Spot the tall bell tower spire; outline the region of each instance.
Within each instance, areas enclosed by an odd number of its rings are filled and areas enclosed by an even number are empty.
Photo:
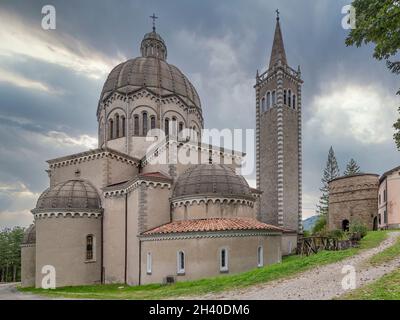
[[[264,222],[286,228],[300,233],[302,229],[302,146],[301,131],[302,123],[301,112],[302,108],[301,91],[302,83],[300,71],[288,66],[280,23],[279,10],[277,10],[276,24],[269,65],[266,71],[256,74],[256,164],[257,186],[262,192],[258,205],[259,219]]]
[[[282,64],[287,65],[287,61],[286,56],[283,39],[281,30],[280,25],[279,10],[277,9],[276,11],[277,15],[276,22],[275,31],[272,49],[270,58],[269,67],[270,68],[275,65],[281,61]]]

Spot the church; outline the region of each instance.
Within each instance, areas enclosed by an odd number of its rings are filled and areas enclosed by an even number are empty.
[[[48,160],[49,187],[41,194],[33,211],[34,222],[25,232],[22,247],[22,287],[41,287],[47,266],[54,268],[56,287],[80,285],[122,283],[129,285],[140,285],[152,283],[168,283],[242,272],[280,262],[283,256],[292,253],[296,246],[298,236],[301,232],[301,72],[288,67],[278,13],[270,59],[265,72],[257,72],[255,84],[256,98],[256,164],[257,188],[251,188],[243,176],[239,174],[244,153],[202,143],[201,139],[204,126],[203,113],[199,95],[191,82],[177,67],[167,62],[167,45],[155,28],[144,36],[140,46],[140,56],[120,63],[109,73],[101,92],[96,114],[98,123],[98,149]]]

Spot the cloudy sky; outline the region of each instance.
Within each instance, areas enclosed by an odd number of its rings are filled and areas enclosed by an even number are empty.
[[[142,36],[152,28],[148,16],[154,12],[158,15],[157,29],[166,42],[168,49],[168,61],[181,69],[194,84],[201,97],[206,128],[255,128],[255,96],[253,87],[256,69],[264,70],[269,58],[275,23],[275,8],[280,7],[281,23],[289,64],[293,67],[301,66],[304,83],[303,91],[304,217],[313,215],[319,195],[320,179],[329,147],[333,145],[342,171],[350,157],[355,158],[365,172],[381,173],[399,164],[399,155],[392,140],[392,125],[396,116],[398,78],[389,73],[384,63],[373,60],[371,47],[349,48],[343,44],[348,31],[341,27],[341,8],[350,1],[332,0],[208,0],[204,1],[175,0],[143,1],[135,0],[103,1],[97,0],[39,1],[2,0],[0,6],[0,226],[28,225],[33,220],[29,210],[33,208],[38,196],[48,185],[45,160],[96,147],[96,109],[100,91],[109,71],[118,63],[128,58],[139,55],[139,47]],[[56,30],[41,29],[42,7],[51,3],[56,9]],[[254,173],[246,177],[253,184],[255,177]]]

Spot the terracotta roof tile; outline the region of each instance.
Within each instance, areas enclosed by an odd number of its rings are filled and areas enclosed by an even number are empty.
[[[142,173],[138,175],[141,177],[148,178],[157,178],[171,180],[171,178],[167,176],[160,172],[150,172],[146,173]]]
[[[175,233],[200,232],[225,231],[240,230],[263,230],[281,232],[284,230],[280,228],[272,225],[266,224],[252,218],[210,218],[208,219],[200,219],[176,221],[166,224],[160,226],[142,233],[142,235],[168,234]]]

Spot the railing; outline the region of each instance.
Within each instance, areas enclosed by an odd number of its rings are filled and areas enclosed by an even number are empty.
[[[331,237],[314,236],[310,237],[299,238],[298,240],[296,253],[299,255],[305,255],[307,256],[314,253],[318,253],[319,251],[328,250],[330,251],[347,249],[358,245],[358,241],[354,240],[341,240]]]

